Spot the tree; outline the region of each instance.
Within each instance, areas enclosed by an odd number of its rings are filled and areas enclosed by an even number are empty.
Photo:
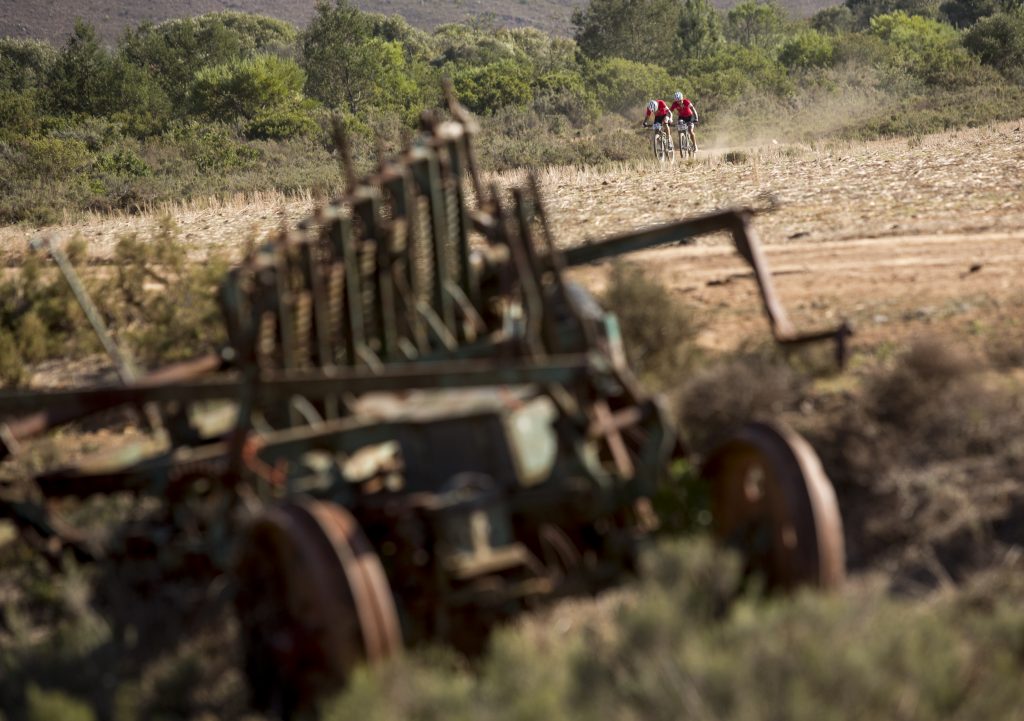
[[[779,61],[789,69],[806,69],[816,67],[825,67],[831,64],[834,52],[833,42],[826,36],[812,29],[807,29],[799,32],[784,41],[779,50]]]
[[[521,107],[527,105],[533,97],[529,81],[529,75],[524,67],[511,61],[506,60],[482,66],[465,67],[452,78],[456,92],[462,103],[473,112],[483,115],[491,115],[504,107]]]
[[[901,11],[875,16],[870,22],[870,33],[880,38],[889,46],[893,53],[889,62],[890,68],[931,85],[947,86],[956,85],[970,85],[977,81],[978,62],[970,56],[960,43],[957,31],[948,24],[919,16],[911,16]]]
[[[66,114],[79,113],[97,116],[125,115],[124,119],[138,132],[147,134],[158,131],[170,114],[171,108],[170,101],[149,72],[133,65],[107,51],[100,43],[92,26],[77,20],[74,30],[47,74],[46,85],[47,103],[52,111]]]
[[[781,35],[785,19],[781,8],[772,0],[761,2],[757,0],[745,0],[729,10],[726,16],[725,33],[727,38],[748,48],[757,47],[767,48],[776,45]]]
[[[999,13],[980,20],[966,33],[963,39],[964,46],[984,63],[995,68],[1008,78],[1024,85],[1024,10],[1011,13]]]
[[[374,23],[369,15],[360,11],[345,0],[338,0],[333,7],[322,1],[318,3],[315,16],[301,37],[302,65],[307,74],[306,93],[331,107],[340,108],[352,113],[359,113],[369,107],[414,111],[420,103],[420,89],[412,78],[417,75],[408,65],[401,45],[373,35]]]
[[[723,42],[723,35],[721,23],[718,13],[707,0],[685,0],[680,15],[677,33],[676,56],[691,59],[697,59],[709,57],[720,48]]]
[[[871,19],[876,16],[901,11],[908,15],[937,19],[939,15],[938,6],[940,0],[845,0],[845,5],[850,9],[854,19],[854,26],[859,29],[866,29],[870,27]]]
[[[200,70],[196,75],[191,98],[193,111],[214,120],[230,122],[238,118],[251,119],[269,110],[298,103],[305,81],[305,74],[295,62],[272,55],[262,55],[252,58],[235,60],[229,63]]]
[[[968,28],[981,18],[989,16],[995,13],[1001,8],[998,0],[948,0],[940,5],[939,9],[943,17],[956,27],[961,28]]]
[[[0,38],[0,88],[19,92],[42,85],[47,75],[58,58],[57,51],[47,43],[35,40],[10,38]]]
[[[682,8],[681,0],[592,0],[586,9],[577,8],[572,15],[572,23],[575,28],[575,38],[582,52],[590,58],[619,57],[639,62],[656,63],[669,61],[673,51]]]
[[[638,63],[620,58],[604,58],[588,63],[585,67],[585,77],[587,84],[597,96],[600,106],[609,111],[625,114],[639,118],[649,99],[661,96],[676,85],[664,67],[660,65]]]
[[[294,45],[297,35],[295,28],[281,21],[237,12],[220,12],[189,18],[171,20],[155,25],[147,23],[127,32],[120,42],[120,52],[125,60],[152,73],[178,108],[184,108],[196,74],[203,69],[262,54],[279,54],[288,52]]]
[[[810,18],[810,26],[819,32],[832,34],[845,33],[853,30],[854,24],[853,12],[845,5],[838,5],[822,9]]]

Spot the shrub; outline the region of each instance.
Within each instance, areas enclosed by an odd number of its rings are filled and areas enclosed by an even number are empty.
[[[148,72],[113,55],[102,46],[92,27],[78,21],[73,32],[47,74],[45,86],[49,107],[55,112],[66,115],[78,113],[107,117],[118,112],[135,119],[141,132],[151,132],[165,122],[171,111],[170,100]]]
[[[0,164],[0,188],[5,188],[10,193],[20,184],[37,185],[42,182],[54,181],[80,172],[85,169],[90,160],[90,154],[85,143],[74,139],[62,139],[50,137],[30,137],[19,139],[13,139],[0,144],[0,157],[4,162]]]
[[[579,73],[571,71],[562,71],[549,73],[538,78],[534,85],[534,109],[543,114],[561,114],[578,123],[585,123],[599,114],[599,105],[593,94],[587,89],[583,80]]]
[[[179,115],[187,107],[185,103],[196,73],[204,68],[222,65],[258,54],[271,54],[287,52],[294,45],[297,35],[295,28],[283,22],[269,18],[235,12],[219,12],[194,17],[170,20],[156,25],[144,24],[127,32],[119,44],[120,52],[126,61],[137,67],[149,69],[179,110]]]
[[[640,377],[651,383],[660,390],[670,389],[678,385],[681,376],[687,367],[694,351],[693,343],[700,329],[693,310],[687,307],[663,285],[651,279],[645,271],[636,265],[617,263],[612,269],[608,287],[603,297],[604,306],[617,316],[627,356],[632,367]]]
[[[854,18],[850,8],[845,5],[837,5],[822,9],[813,15],[810,20],[811,28],[823,33],[835,34],[851,32],[854,25]]]
[[[834,45],[828,37],[814,30],[804,30],[784,41],[779,50],[779,61],[789,69],[804,69],[829,66],[832,62],[834,51]]]
[[[332,108],[337,108],[353,114],[359,114],[372,107],[403,114],[403,119],[410,120],[419,114],[424,96],[432,92],[425,87],[417,87],[415,79],[424,80],[431,77],[421,63],[407,58],[400,43],[372,35],[374,25],[370,16],[361,12],[346,0],[339,0],[333,8],[326,3],[318,4],[316,14],[301,37],[302,54],[301,63],[307,74],[306,94]]]
[[[747,422],[773,420],[786,410],[795,406],[801,397],[803,382],[782,359],[774,355],[754,354],[742,354],[709,365],[690,377],[682,390],[678,413],[686,438],[699,454],[709,451]]]
[[[1001,4],[998,0],[946,0],[939,7],[942,16],[951,24],[958,28],[965,28],[969,27],[982,18],[992,15],[1000,10]]]
[[[650,99],[663,96],[666,91],[674,86],[672,78],[661,65],[648,65],[619,58],[608,58],[590,62],[585,66],[584,75],[587,86],[593,89],[601,106],[609,112],[622,113],[637,117]]]
[[[727,11],[724,29],[727,39],[749,48],[754,47],[770,48],[776,44],[782,32],[785,18],[781,7],[773,0],[744,0]]]
[[[280,107],[295,103],[299,98],[305,82],[305,73],[295,62],[271,55],[260,55],[201,70],[196,75],[191,94],[191,104],[194,112],[216,121],[229,122],[237,118],[253,119],[258,115]]]
[[[981,19],[964,35],[963,42],[964,46],[984,63],[997,69],[1009,79],[1024,86],[1024,10],[1013,13],[1000,13]]]
[[[239,142],[225,125],[214,123],[190,122],[174,124],[165,135],[165,139],[177,147],[201,172],[222,171],[248,166],[258,157],[258,151]]]
[[[501,109],[508,107],[522,107],[530,103],[533,97],[527,70],[520,65],[510,61],[501,61],[482,66],[473,66],[460,69],[453,74],[452,80],[460,101],[473,112],[483,115],[491,115]]]
[[[956,31],[950,25],[919,16],[911,16],[901,11],[872,17],[869,32],[885,41],[895,52],[889,63],[892,70],[904,73],[927,84],[944,86],[967,85],[977,82],[977,63],[960,44]]]
[[[33,134],[38,131],[40,124],[40,109],[37,100],[37,93],[33,91],[24,91],[20,92],[6,89],[0,89],[0,141],[5,137],[15,137]]]
[[[143,159],[130,147],[123,146],[98,156],[94,165],[94,170],[103,173],[128,177],[143,177],[151,175],[152,171]]]
[[[645,63],[656,63],[670,57],[675,45],[675,37],[680,18],[681,4],[673,0],[592,0],[587,6],[575,9],[572,16],[572,23],[575,29],[575,40],[584,54],[591,58],[605,58],[609,57],[632,58]]]
[[[245,127],[245,134],[248,139],[271,140],[282,140],[315,133],[319,130],[319,126],[304,108],[298,107],[279,106],[258,113]]]
[[[42,41],[7,37],[9,38],[0,38],[0,90],[8,90],[19,92],[42,87],[48,74],[57,60],[57,51],[49,44]]]

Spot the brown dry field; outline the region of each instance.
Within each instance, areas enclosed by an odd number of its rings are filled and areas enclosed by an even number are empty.
[[[846,318],[855,326],[854,352],[929,334],[948,334],[965,342],[1005,332],[1024,304],[1024,120],[921,137],[865,142],[826,142],[813,145],[772,144],[747,148],[745,162],[729,163],[721,150],[702,151],[697,162],[677,161],[662,167],[646,162],[591,168],[547,168],[538,173],[557,241],[565,246],[728,206],[763,205],[770,194],[780,207],[755,219],[782,297],[798,327],[809,330]],[[108,256],[118,236],[131,231],[147,234],[155,228],[161,213],[171,212],[197,258],[214,248],[240,253],[248,238],[262,237],[310,212],[311,200],[270,195],[186,204],[139,216],[96,217],[46,229],[0,227],[0,260],[15,268],[29,238],[40,232],[55,232],[66,238],[80,232],[95,259]],[[693,246],[661,248],[632,257],[707,319],[702,344],[724,350],[766,335],[754,284],[725,237],[708,236]],[[578,272],[585,283],[600,291],[608,265]],[[523,172],[503,174],[496,180],[507,185],[523,180]]]

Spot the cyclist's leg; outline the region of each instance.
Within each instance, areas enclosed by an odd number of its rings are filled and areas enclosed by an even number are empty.
[[[692,144],[692,149],[695,153],[698,150],[695,138],[695,123],[687,123],[687,129],[691,144]]]

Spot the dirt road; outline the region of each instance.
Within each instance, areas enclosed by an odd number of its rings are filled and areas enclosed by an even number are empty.
[[[557,238],[564,245],[732,205],[764,205],[767,195],[779,202],[779,209],[756,219],[779,289],[798,327],[809,328],[848,318],[858,329],[857,343],[869,347],[920,332],[952,332],[965,339],[1003,331],[1024,302],[1024,121],[922,137],[862,143],[831,142],[812,146],[770,145],[742,150],[732,163],[714,149],[696,162],[656,166],[642,162],[606,168],[549,168],[539,174]],[[660,249],[635,257],[661,281],[707,313],[709,323],[703,341],[711,347],[731,347],[764,330],[753,284],[724,238],[711,236],[692,247]],[[184,240],[198,257],[213,247],[239,252],[247,238],[263,236],[307,214],[310,199],[285,199],[271,194],[252,199],[171,208]],[[0,258],[15,266],[28,237],[38,232],[81,233],[95,257],[107,255],[118,237],[127,232],[152,233],[160,216],[101,218],[51,229],[0,228]],[[583,270],[580,277],[599,289],[604,280],[603,268]],[[524,173],[510,173],[498,178],[503,185],[521,180]]]

